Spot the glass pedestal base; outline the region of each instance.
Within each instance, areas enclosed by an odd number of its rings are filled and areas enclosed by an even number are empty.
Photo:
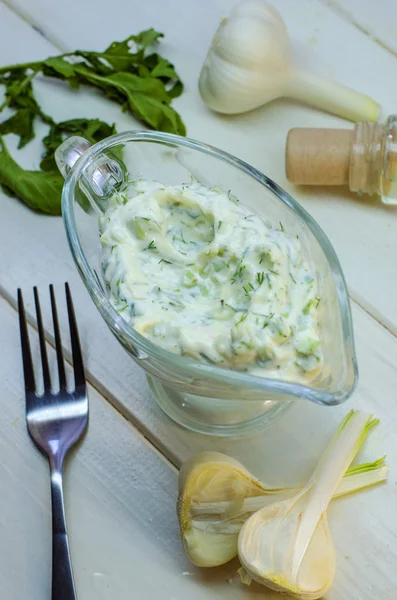
[[[291,403],[287,400],[279,400],[249,401],[242,399],[228,400],[211,398],[189,394],[163,385],[159,380],[148,376],[148,382],[157,403],[166,414],[174,421],[183,427],[199,433],[218,436],[236,436],[254,433],[273,422]]]

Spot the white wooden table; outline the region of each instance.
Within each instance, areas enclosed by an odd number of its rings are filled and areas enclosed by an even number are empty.
[[[16,200],[0,194],[0,598],[6,600],[42,600],[50,595],[50,502],[47,464],[28,438],[24,418],[23,385],[16,309],[16,287],[24,287],[30,320],[34,326],[31,287],[55,283],[59,298],[64,280],[70,281],[76,306],[90,387],[91,418],[88,433],[66,469],[66,499],[75,574],[79,598],[104,600],[145,599],[183,600],[277,598],[260,587],[243,588],[236,576],[237,561],[209,572],[192,567],[181,550],[175,513],[177,466],[195,451],[214,448],[240,458],[257,475],[275,483],[303,481],[348,405],[330,409],[297,402],[290,412],[270,428],[251,438],[221,440],[185,432],[167,419],[156,406],[146,386],[145,377],[107,330],[78,277],[67,247],[61,219],[34,214]],[[162,52],[174,61],[187,89],[175,103],[186,124],[190,136],[226,149],[258,167],[294,194],[321,224],[339,253],[351,294],[361,381],[348,406],[372,412],[382,419],[361,456],[373,459],[387,453],[390,470],[389,484],[333,503],[329,514],[339,559],[335,583],[326,600],[393,600],[397,593],[397,438],[397,211],[337,190],[294,190],[285,179],[283,154],[286,134],[291,126],[346,126],[339,119],[284,100],[234,119],[214,115],[203,106],[197,92],[197,75],[219,18],[234,4],[234,0],[83,0],[0,0],[0,64],[23,62],[74,49],[102,49],[110,42],[152,26],[166,34]],[[302,63],[376,97],[387,115],[397,109],[397,33],[395,0],[279,0],[275,3],[284,17]],[[40,87],[43,105],[58,119],[75,116],[100,117],[117,124],[117,130],[136,128],[137,124],[113,104],[88,93],[76,93]],[[31,167],[35,148],[23,152],[23,164]],[[67,343],[66,315],[62,304],[61,318]],[[44,318],[50,323],[49,303],[44,301]]]

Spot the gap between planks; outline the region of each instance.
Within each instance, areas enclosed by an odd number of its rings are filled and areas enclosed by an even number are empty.
[[[62,43],[57,36],[47,32],[43,30],[38,20],[32,19],[32,17],[27,15],[23,10],[18,7],[14,6],[13,2],[9,0],[0,0],[0,2],[4,5],[17,16],[32,28],[32,29],[46,40],[62,53],[68,53],[74,50]]]
[[[383,315],[371,304],[362,299],[361,295],[358,293],[352,292],[351,293],[349,289],[349,295],[350,301],[364,312],[380,326],[389,333],[392,337],[397,338],[397,329],[392,322]]]
[[[397,52],[390,46],[357,21],[352,12],[345,8],[336,0],[319,0],[320,3],[344,21],[355,28],[367,37],[373,42],[388,52],[393,56],[397,58]],[[6,6],[45,39],[61,52],[65,53],[73,51],[71,47],[65,44],[55,35],[43,30],[38,20],[34,19],[26,14],[22,9],[14,5],[13,0],[0,0]]]
[[[346,8],[342,6],[338,0],[319,0],[321,4],[327,8],[344,21],[354,27],[366,36],[373,42],[378,45],[383,49],[390,53],[392,56],[397,57],[397,52],[390,46],[375,35],[368,29],[359,23],[355,18],[352,12],[351,12]]]
[[[89,384],[98,394],[104,398],[107,402],[129,425],[134,430],[134,434],[140,437],[143,443],[149,446],[149,450],[153,452],[158,456],[175,472],[179,472],[179,468],[176,463],[176,461],[169,458],[165,446],[156,438],[151,440],[151,432],[145,427],[130,413],[127,415],[112,394],[105,388],[98,381],[89,371],[85,370],[86,379]],[[18,317],[18,311],[12,297],[0,285],[0,299],[3,299],[12,310],[16,313],[16,317]],[[69,350],[62,344],[63,355],[66,362],[73,369],[73,365]],[[46,341],[55,351],[54,339],[49,333],[44,326]],[[26,319],[29,326],[36,331],[38,335],[36,322],[26,314]],[[18,321],[16,318],[16,325],[18,328]],[[22,357],[21,359],[21,370],[22,368]],[[78,315],[76,315],[77,319],[78,322]]]

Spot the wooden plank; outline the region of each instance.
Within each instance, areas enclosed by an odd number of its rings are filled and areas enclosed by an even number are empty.
[[[101,391],[160,447],[165,449],[169,457],[177,464],[193,451],[201,448],[204,443],[203,438],[186,432],[166,420],[155,404],[147,388],[144,375],[135,365],[113,338],[97,312],[93,308],[92,304],[78,277],[68,251],[61,220],[35,214],[14,200],[4,196],[2,203],[5,219],[0,220],[0,236],[4,249],[0,256],[1,283],[10,300],[15,302],[16,287],[22,286],[27,290],[34,285],[45,286],[50,282],[61,284],[67,279],[71,283],[81,324],[87,359],[87,366],[91,379]],[[356,319],[360,319],[356,330],[360,362],[372,359],[372,352],[368,355],[367,338],[371,340],[379,328],[369,319],[356,310]],[[211,446],[232,451],[236,448],[242,458],[255,456],[251,449],[259,443],[255,438],[255,442],[223,442],[211,441]],[[366,390],[372,376],[376,377],[376,369],[362,370],[361,389]],[[278,425],[262,436],[260,440],[275,439],[279,432]],[[34,40],[41,45],[42,40],[26,27],[27,44]],[[308,407],[304,409],[319,415],[319,420],[328,418],[328,413]],[[50,322],[48,297],[42,304],[46,321]],[[32,310],[32,296],[27,298],[28,312]],[[389,395],[394,390],[388,378],[384,385],[390,385]],[[334,419],[339,418],[338,408],[333,410]],[[75,98],[71,93],[70,102],[64,103],[68,107]],[[386,333],[379,327],[381,339]],[[366,400],[370,408],[371,398]],[[14,31],[16,24],[12,23]]]
[[[194,600],[213,598],[238,600],[263,597],[263,591],[258,585],[248,589],[241,586],[236,575],[237,561],[222,568],[204,571],[191,566],[181,550],[175,513],[176,471],[90,386],[90,421],[88,433],[68,463],[65,476],[67,510],[78,594],[87,599],[120,600],[134,594],[148,599],[190,597]],[[50,503],[47,463],[30,441],[25,427],[22,372],[17,315],[10,305],[0,298],[0,411],[0,476],[2,492],[0,496],[0,579],[4,596],[17,600],[37,600],[49,596],[50,566]],[[329,512],[339,560],[336,581],[326,600],[343,600],[347,598],[370,600],[375,597],[392,600],[396,583],[394,564],[397,559],[394,466],[397,460],[396,429],[396,398],[390,396],[388,383],[396,376],[393,365],[379,359],[378,349],[363,366],[366,370],[377,369],[378,381],[372,379],[356,400],[357,405],[367,410],[369,401],[373,412],[383,418],[381,427],[372,435],[362,458],[373,458],[386,451],[391,468],[390,481],[387,485],[335,502]],[[344,410],[330,411],[301,404],[264,435],[233,443],[217,443],[207,438],[200,438],[200,447],[228,450],[245,461],[257,475],[272,483],[303,481],[329,438],[335,420]],[[393,357],[396,341],[376,327],[369,344]],[[37,333],[30,328],[33,355],[38,363]],[[288,599],[284,596],[266,593],[268,600]],[[49,347],[51,367],[55,366],[54,352]],[[190,436],[193,446],[200,436]],[[324,412],[328,413],[327,426],[324,422]]]
[[[101,391],[146,433],[154,438],[159,446],[165,448],[168,456],[178,464],[183,459],[188,451],[199,448],[202,443],[202,437],[189,435],[173,425],[167,425],[161,412],[155,405],[147,388],[143,372],[139,370],[112,337],[91,302],[78,277],[68,250],[61,221],[33,213],[13,199],[4,196],[2,200],[5,219],[0,219],[0,236],[4,249],[0,256],[1,285],[11,300],[15,302],[15,289],[22,285],[26,289],[34,285],[45,286],[50,282],[61,284],[68,279],[72,285],[78,312],[82,325],[86,347],[87,365],[92,380]],[[41,51],[47,50],[47,44],[25,25],[12,22],[12,31],[21,26],[28,44],[37,43]],[[69,93],[68,102],[60,102],[61,96],[57,96],[56,109],[67,111],[76,99],[75,94]],[[368,320],[363,321],[364,330],[376,331],[377,327]],[[371,340],[372,333],[366,333],[358,342],[359,355],[365,357],[360,347],[367,334]],[[50,322],[48,299],[43,305],[46,318]],[[31,297],[26,308],[31,311]],[[52,93],[65,94],[57,89]]]
[[[166,40],[161,50],[174,61],[186,85],[186,92],[174,103],[187,123],[189,135],[220,147],[238,155],[275,179],[296,197],[315,217],[333,242],[342,262],[353,298],[397,335],[397,308],[394,299],[397,294],[397,279],[393,276],[397,246],[397,212],[367,198],[362,200],[343,190],[318,188],[309,190],[298,189],[287,183],[284,172],[284,148],[287,131],[293,126],[352,127],[349,123],[304,106],[287,101],[280,101],[248,114],[235,117],[223,117],[210,112],[202,103],[197,92],[198,73],[218,21],[235,4],[234,0],[205,0],[199,3],[185,3],[175,0],[165,4],[159,0],[136,4],[122,0],[114,0],[112,7],[112,28],[108,27],[109,4],[104,0],[90,0],[86,2],[50,3],[46,0],[9,0],[10,4],[63,49],[84,48],[101,48],[114,39],[120,39],[142,28],[153,26],[166,33]],[[397,93],[397,79],[389,75],[396,70],[396,58],[319,0],[304,0],[298,3],[288,0],[280,0],[276,5],[285,19],[293,41],[294,54],[301,64],[327,77],[335,78],[363,92],[374,95],[383,107],[384,115],[394,111],[393,99]],[[80,104],[79,113],[94,116],[108,114],[108,120],[115,119],[120,129],[136,127],[136,123],[125,115],[121,116],[114,106],[98,98],[93,100],[75,99]],[[56,100],[63,98],[63,93],[57,89],[53,100],[47,93],[47,100],[52,106],[52,113],[61,118],[75,114],[75,104]],[[376,66],[368,78],[368,64]],[[387,6],[384,0],[376,6]],[[126,14],[133,15],[133,19],[126,18]]]
[[[66,505],[78,597],[95,600],[120,600],[134,596],[138,598],[173,600],[177,597],[190,597],[196,600],[211,598],[256,598],[256,593],[247,593],[235,580],[230,587],[225,578],[232,578],[235,568],[224,569],[203,579],[199,570],[192,567],[181,550],[175,510],[177,475],[174,469],[93,388],[89,385],[90,417],[88,433],[67,464],[65,475]],[[0,577],[2,597],[12,600],[41,600],[50,596],[51,534],[49,479],[47,462],[30,441],[25,424],[22,371],[17,314],[4,299],[0,298],[0,347],[1,351],[0,372],[0,477],[1,483],[0,506]],[[33,355],[38,360],[37,333],[30,328]],[[54,352],[49,348],[51,366],[55,361]]]
[[[87,366],[92,379],[99,388],[132,419],[146,431],[151,432],[157,439],[157,443],[167,448],[168,455],[178,462],[184,457],[194,438],[174,426],[165,427],[161,412],[156,408],[147,389],[143,373],[137,369],[111,336],[99,315],[95,312],[86,292],[80,283],[68,251],[60,220],[35,214],[14,200],[6,197],[2,200],[4,213],[8,217],[0,221],[0,236],[4,245],[4,251],[0,256],[3,287],[12,300],[15,300],[15,290],[21,284],[27,289],[34,285],[45,286],[51,281],[57,285],[68,279],[72,284],[79,316],[82,323],[88,361]],[[363,321],[364,328],[376,331],[377,327],[368,320]],[[47,301],[43,305],[45,317],[49,320],[49,305]],[[43,42],[27,27],[26,34],[30,34],[39,44]],[[196,448],[200,447],[201,437],[197,436]],[[27,305],[29,311],[32,307],[31,298]],[[70,105],[74,97],[71,93],[70,102],[64,103]],[[360,345],[362,342],[359,337],[358,344],[361,357]],[[8,268],[11,260],[13,268]],[[369,334],[370,340],[373,334]]]
[[[222,441],[188,433],[166,420],[154,404],[147,390],[143,374],[113,339],[93,307],[76,273],[68,252],[60,220],[35,215],[14,200],[2,196],[0,271],[2,287],[13,301],[16,287],[22,285],[27,293],[33,283],[44,287],[51,281],[60,284],[66,279],[71,280],[89,374],[92,381],[177,463],[199,448],[216,449],[228,452],[242,460],[258,475],[276,482],[300,480],[309,472],[335,425],[348,407],[329,409],[297,403],[289,413],[271,428],[252,438]],[[372,458],[387,451],[392,469],[390,482],[387,486],[339,503],[332,510],[333,529],[341,558],[337,582],[327,600],[341,600],[356,596],[360,600],[378,597],[392,600],[396,583],[391,565],[395,563],[397,525],[394,516],[396,445],[394,439],[396,423],[396,374],[393,359],[396,355],[396,340],[362,311],[355,307],[354,313],[361,378],[360,385],[351,405],[373,412],[382,418],[382,426],[371,439],[365,455]],[[146,471],[143,452],[139,453],[111,421],[95,451],[91,451],[89,467],[100,483],[112,490],[115,485],[125,511],[130,505],[144,511],[146,501],[152,509],[148,494],[131,504],[140,479],[133,476],[135,463],[141,464],[140,476]],[[163,480],[149,488],[156,499],[157,531],[166,530],[159,537],[179,566],[174,579],[165,592],[170,599],[185,592],[179,581],[194,581],[185,593],[200,593],[204,586],[209,597],[226,593],[239,599],[240,588],[234,579],[234,569],[199,576],[184,562],[179,548],[170,538],[166,524],[172,522],[174,497],[166,513],[161,512],[165,501],[158,488],[175,489],[175,474],[171,484]],[[30,448],[22,446],[22,428],[12,455],[6,455],[1,440],[2,472],[8,472],[6,483],[7,507],[16,508],[9,518],[0,517],[1,528],[13,526],[26,510],[27,498],[33,494],[31,484],[40,486],[40,507],[48,497],[44,462],[30,468],[25,459]],[[96,519],[89,516],[93,496],[103,497],[104,490],[95,487],[93,493],[82,491],[82,500],[73,500],[75,492],[69,491],[68,502],[77,502],[77,512],[87,519],[86,527],[80,520],[76,526],[71,521],[71,530],[97,548],[105,566],[112,556],[100,539],[89,535],[95,529],[101,530],[100,520],[109,520],[109,531],[114,531],[113,505]],[[49,45],[0,5],[0,29],[4,48],[12,48],[10,36],[22,35],[31,56],[46,56]],[[28,559],[36,550],[38,536],[42,530],[34,529],[34,539],[22,559],[14,548],[15,563],[5,563],[0,575],[1,588],[10,592],[7,597],[13,598],[14,584],[9,573],[18,573],[25,568],[29,570],[17,598],[26,598],[32,583],[39,579],[33,566],[28,567]],[[16,324],[7,328],[2,315],[0,328],[1,346],[2,385],[7,382],[1,397],[11,398],[10,405],[17,405],[18,397],[12,395],[20,356],[9,356],[8,350]],[[136,586],[133,576],[125,575],[137,558],[125,549],[131,542],[117,534],[110,548],[121,548],[120,568],[111,579],[123,586],[104,598],[127,597]],[[147,550],[145,539],[150,539],[152,528],[143,518],[145,534],[131,526],[130,536],[136,548]],[[18,531],[21,540],[27,531],[48,519],[47,513],[38,511],[32,523],[23,517]],[[149,541],[150,550],[144,556],[160,566],[160,581],[168,568],[153,551]],[[104,460],[119,437],[123,441],[120,451],[108,467]],[[16,499],[12,488],[24,481],[23,501]],[[75,97],[72,93],[62,108],[58,100],[54,109],[67,110]],[[150,571],[138,562],[138,576],[150,578]],[[13,426],[12,417],[3,417],[8,437]],[[79,481],[87,485],[91,478],[89,470],[82,472]],[[89,591],[91,584],[79,574],[79,584]],[[99,575],[94,577],[95,585],[104,587],[108,584]],[[105,419],[108,409],[103,400],[98,414]],[[45,319],[49,324],[49,305],[43,300]],[[124,490],[126,474],[131,474],[132,483]],[[382,288],[385,295],[392,294],[389,284]],[[48,565],[48,557],[41,557],[40,566]],[[84,450],[85,444],[76,456],[76,464]],[[13,530],[6,528],[6,538],[10,538]],[[83,561],[89,550],[84,546],[87,552],[79,555]],[[264,592],[253,590],[254,598]],[[102,110],[114,110],[105,103]],[[24,451],[23,458],[17,459],[18,452]],[[108,593],[101,589],[95,597]],[[111,432],[114,426],[117,435],[113,438]],[[362,275],[365,265],[359,262]],[[62,306],[62,323],[66,323]],[[27,153],[25,159],[29,161],[32,155]],[[91,110],[89,103],[83,109]]]

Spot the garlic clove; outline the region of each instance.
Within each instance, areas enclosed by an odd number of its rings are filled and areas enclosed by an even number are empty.
[[[266,493],[266,488],[242,465],[232,458],[217,452],[203,452],[196,455],[182,466],[179,478],[179,493],[177,505],[177,511],[183,545],[186,553],[192,562],[200,566],[217,566],[227,562],[236,556],[238,533],[242,523],[235,527],[227,521],[238,514],[246,498],[260,496]],[[211,506],[222,502],[226,505],[224,513],[211,512]],[[199,507],[205,502],[210,502],[207,513],[196,512],[195,507]],[[218,531],[220,522],[222,526],[222,531]]]
[[[247,519],[254,513],[278,501],[295,496],[303,487],[278,488],[267,486],[256,478],[238,461],[226,455],[216,452],[203,452],[194,456],[182,466],[179,478],[179,493],[177,505],[177,511],[182,542],[186,554],[194,564],[204,567],[212,567],[222,565],[234,558],[237,554],[238,535]],[[384,482],[387,476],[387,469],[384,457],[376,461],[354,466],[349,468],[333,497],[349,494],[358,490]]]
[[[238,461],[226,455],[216,452],[202,452],[195,455],[183,465],[179,477],[179,499],[180,509],[183,513],[186,508],[186,503],[197,502],[198,504],[209,497],[215,502],[229,501],[241,495],[249,496],[261,495],[266,489],[262,483],[257,479]]]
[[[250,579],[279,592],[287,592],[304,600],[314,600],[322,597],[330,587],[334,579],[336,567],[335,551],[326,516],[321,517],[315,529],[309,546],[300,566],[296,583],[292,583],[290,577],[282,574],[288,573],[291,557],[292,547],[287,551],[285,546],[273,546],[274,538],[278,536],[292,540],[301,514],[304,509],[305,499],[303,495],[291,510],[290,501],[285,501],[274,504],[269,511],[259,511],[247,520],[240,533],[238,545],[238,554],[244,569],[244,579],[249,586]]]
[[[202,567],[213,567],[220,566],[228,562],[237,556],[237,552],[238,534],[225,534],[212,532],[191,528],[182,539],[185,552],[191,561],[196,565]]]
[[[293,497],[263,508],[247,519],[240,532],[238,543],[238,556],[248,576],[267,587],[289,593],[305,600],[317,600],[331,587],[335,573],[335,552],[326,516],[327,507],[349,465],[371,429],[379,421],[359,411],[351,410],[343,421],[325,451],[306,486]]]

